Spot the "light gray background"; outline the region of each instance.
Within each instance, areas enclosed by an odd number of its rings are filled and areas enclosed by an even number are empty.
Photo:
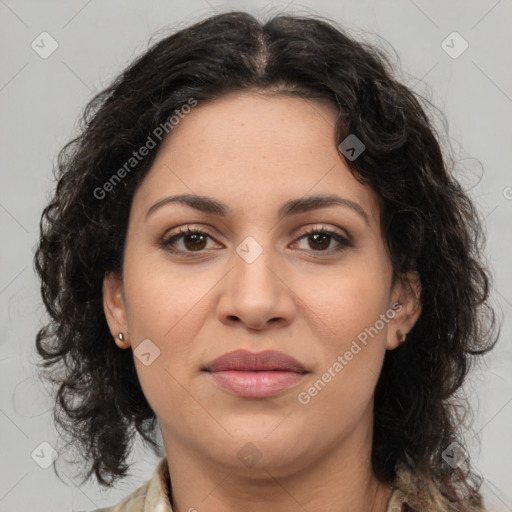
[[[392,45],[398,53],[406,82],[430,98],[448,117],[450,138],[465,172],[459,176],[486,217],[488,237],[487,252],[495,279],[493,293],[503,318],[502,333],[497,348],[472,375],[465,388],[475,406],[474,432],[465,443],[478,473],[484,477],[483,491],[489,511],[512,511],[512,364],[511,325],[512,303],[511,240],[512,196],[511,147],[512,81],[511,50],[512,2],[508,0],[467,1],[371,0],[289,2],[190,0],[184,2],[151,0],[145,1],[98,0],[48,1],[0,0],[0,34],[3,62],[0,70],[1,146],[0,231],[1,240],[0,273],[0,512],[89,510],[114,503],[148,479],[157,461],[138,446],[134,453],[133,476],[108,493],[92,485],[78,488],[66,474],[67,486],[57,479],[52,468],[42,469],[30,456],[44,442],[54,445],[56,437],[49,410],[51,403],[34,376],[34,336],[44,317],[32,261],[40,215],[53,185],[51,169],[58,151],[75,133],[79,113],[95,92],[106,86],[134,57],[146,49],[150,36],[158,39],[168,33],[169,27],[180,28],[208,15],[233,8],[258,12],[318,13],[338,20],[357,37]],[[470,46],[457,60],[450,57],[440,45],[451,32],[458,31]],[[48,31],[60,46],[51,56],[43,60],[30,46],[43,31]]]

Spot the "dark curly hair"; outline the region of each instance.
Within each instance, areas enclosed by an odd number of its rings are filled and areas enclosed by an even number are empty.
[[[264,22],[245,12],[230,12],[209,17],[156,42],[105,89],[92,99],[83,112],[80,134],[59,152],[56,192],[42,213],[39,244],[34,260],[50,321],[37,332],[36,345],[47,377],[57,386],[54,420],[89,464],[85,480],[94,474],[100,484],[108,487],[128,473],[127,459],[137,432],[148,445],[157,451],[156,418],[140,387],[131,351],[120,351],[111,339],[102,304],[102,284],[106,271],[122,273],[123,251],[132,196],[154,160],[161,141],[125,177],[107,190],[104,186],[158,128],[192,97],[200,104],[234,91],[254,91],[328,100],[339,113],[336,128],[337,144],[353,133],[365,144],[365,150],[356,160],[346,162],[355,178],[375,190],[381,201],[381,227],[389,249],[394,277],[415,269],[420,277],[422,313],[402,346],[387,352],[375,392],[372,464],[377,479],[393,484],[398,463],[410,465],[419,477],[436,484],[442,493],[462,511],[467,504],[479,503],[481,480],[469,470],[468,462],[454,470],[442,460],[442,452],[457,439],[462,423],[455,400],[476,355],[487,353],[497,341],[495,311],[490,305],[491,274],[484,264],[483,250],[485,239],[478,211],[450,171],[449,159],[429,113],[431,102],[416,94],[395,77],[394,67],[385,50],[349,37],[337,24],[320,16],[279,15]]]

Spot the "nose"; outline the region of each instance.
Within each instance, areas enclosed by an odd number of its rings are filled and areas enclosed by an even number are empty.
[[[296,311],[296,297],[287,283],[285,267],[279,263],[277,256],[271,254],[271,250],[264,249],[256,259],[245,258],[244,253],[234,253],[231,261],[233,265],[232,269],[222,281],[221,295],[218,304],[217,313],[220,321],[226,324],[241,322],[249,329],[258,330],[265,329],[267,325],[272,324],[286,325],[293,321]]]

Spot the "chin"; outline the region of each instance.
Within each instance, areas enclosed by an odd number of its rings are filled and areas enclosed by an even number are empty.
[[[246,424],[243,432],[237,433],[227,428],[227,430],[234,436],[228,440],[225,436],[216,443],[209,443],[204,448],[208,450],[211,458],[228,466],[234,470],[247,469],[265,469],[276,475],[281,473],[284,475],[296,470],[302,459],[305,467],[311,454],[308,454],[308,443],[304,442],[304,433],[287,431],[283,430],[280,436],[275,429],[278,423],[274,422],[272,428],[258,429],[254,428],[248,431]]]

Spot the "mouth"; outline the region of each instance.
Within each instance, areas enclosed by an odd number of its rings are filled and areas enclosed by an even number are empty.
[[[298,384],[308,372],[300,362],[284,353],[270,350],[256,353],[245,350],[239,350],[222,355],[201,369],[210,376],[212,382],[228,393],[245,398],[269,398],[283,393]]]

